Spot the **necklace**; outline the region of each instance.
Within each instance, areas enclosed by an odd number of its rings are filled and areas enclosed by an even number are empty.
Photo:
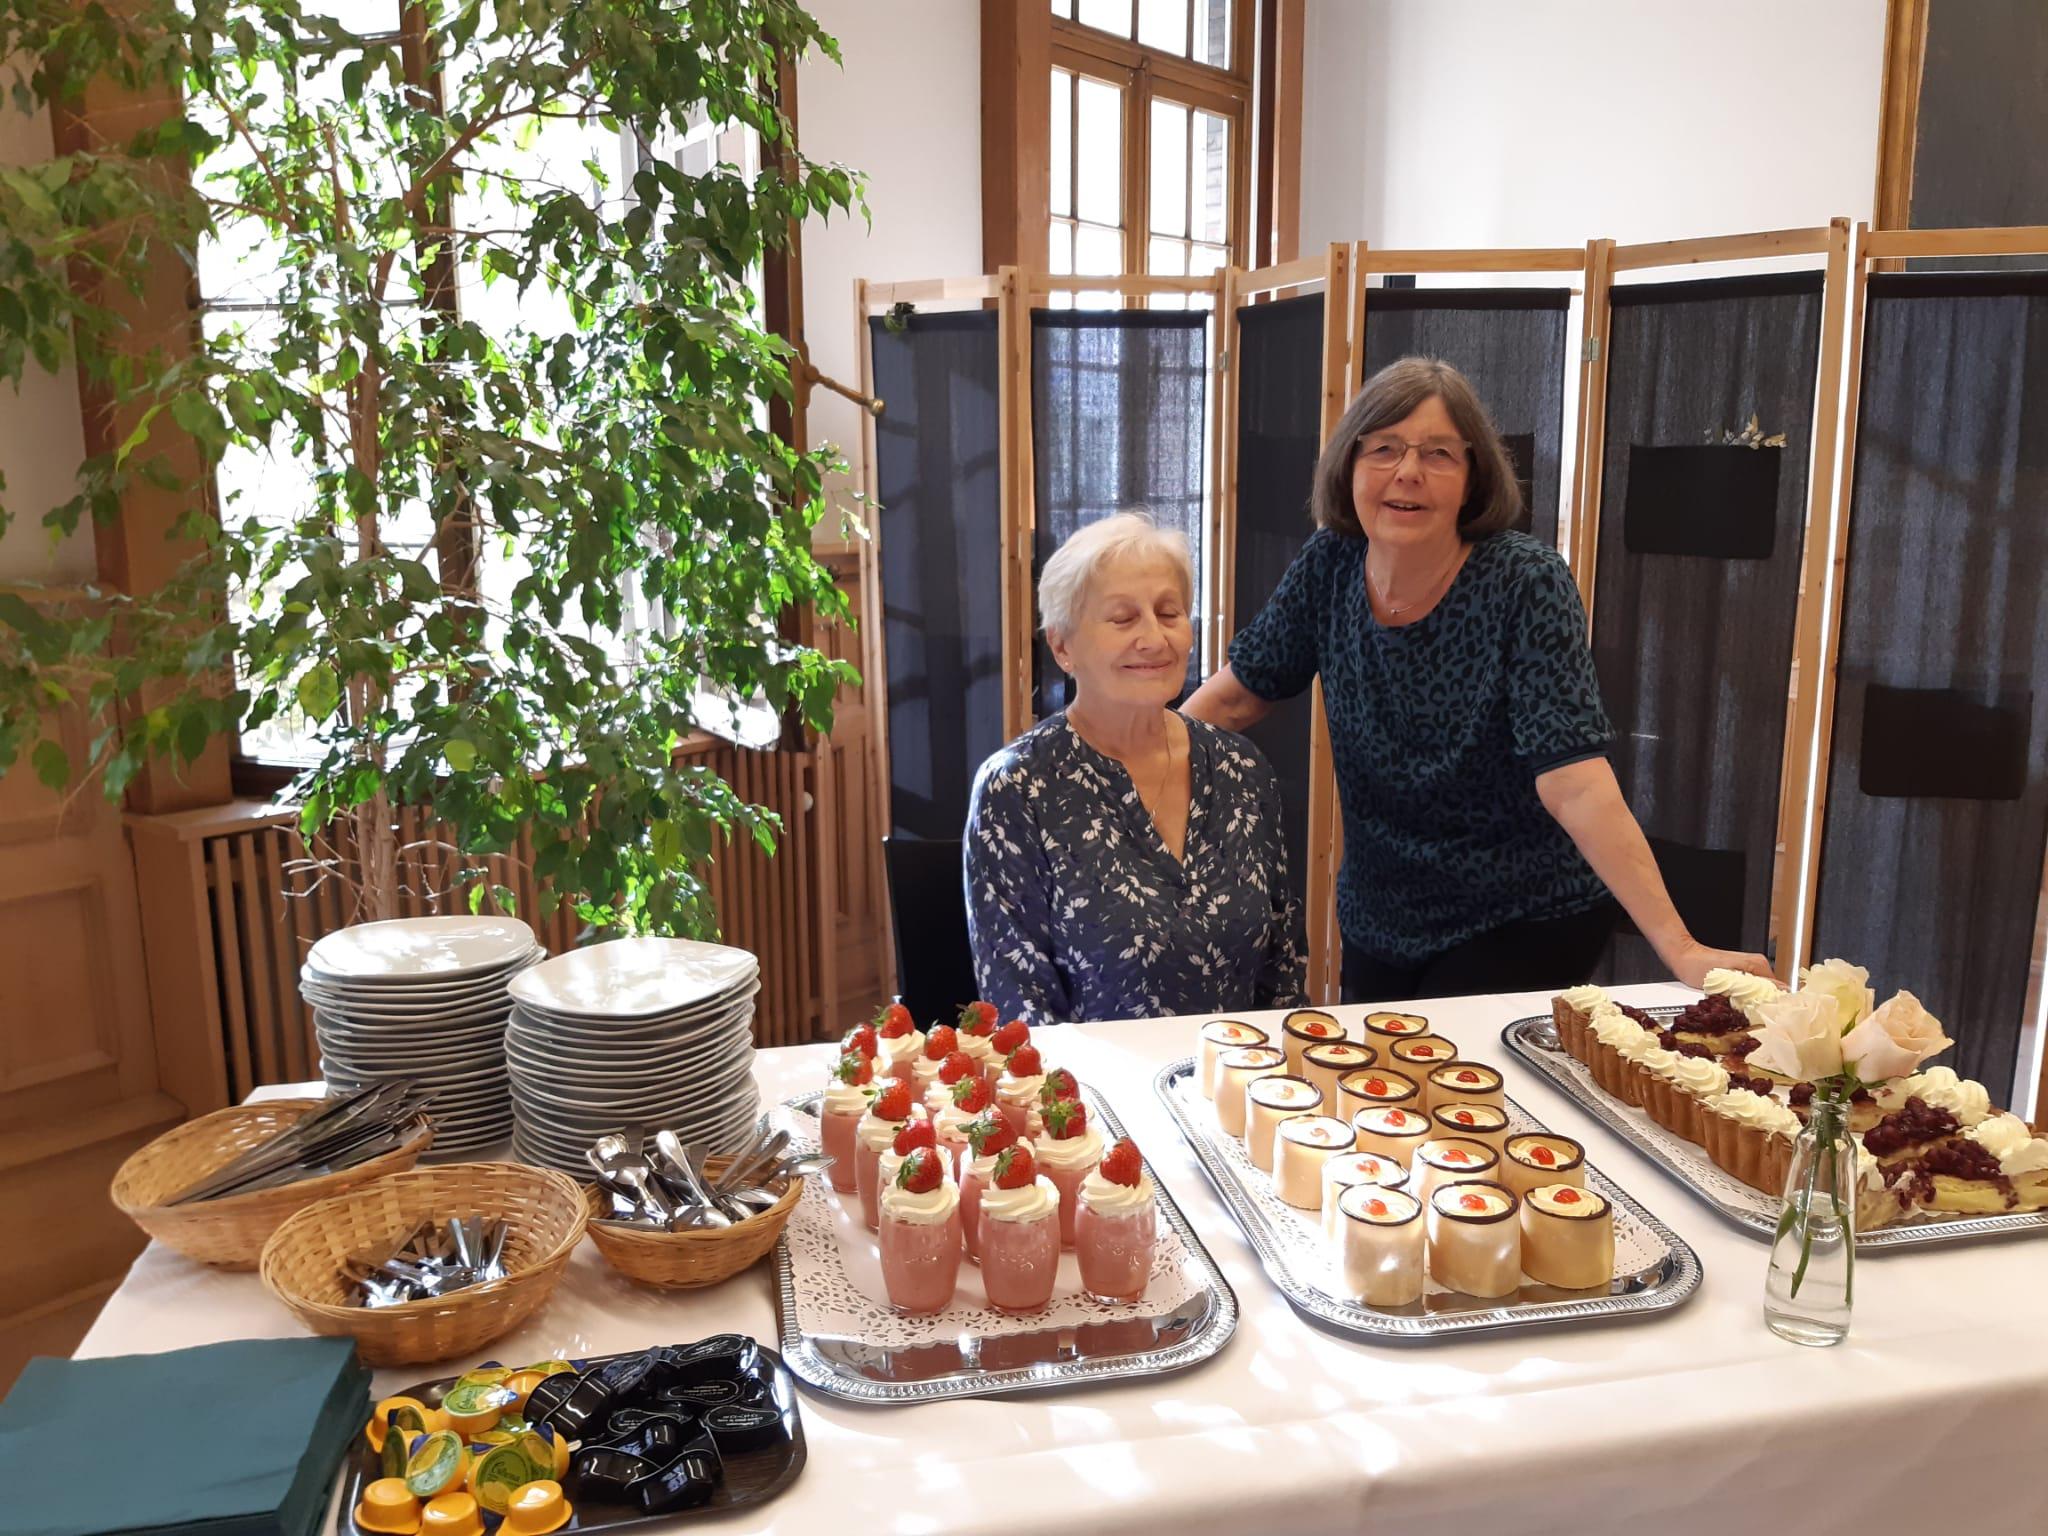
[[[1369,559],[1366,565],[1366,574],[1369,586],[1378,597],[1389,618],[1397,618],[1426,603],[1434,601],[1448,585],[1451,578],[1462,563],[1466,550],[1462,543],[1448,564],[1439,571],[1423,594],[1404,603],[1393,602],[1385,585],[1374,578]]]
[[[1166,732],[1166,751],[1165,764],[1155,788],[1151,804],[1155,808],[1153,813],[1156,817],[1164,805],[1163,797],[1172,774],[1174,759],[1174,742],[1172,729],[1169,723]]]

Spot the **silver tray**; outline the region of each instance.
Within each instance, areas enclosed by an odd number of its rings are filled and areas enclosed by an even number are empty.
[[[1443,1290],[1427,1291],[1419,1301],[1402,1308],[1374,1308],[1333,1290],[1326,1242],[1305,1216],[1280,1203],[1265,1175],[1253,1168],[1237,1140],[1217,1127],[1211,1108],[1192,1087],[1193,1057],[1163,1067],[1155,1080],[1156,1091],[1224,1205],[1233,1213],[1279,1291],[1310,1320],[1372,1342],[1427,1343],[1478,1333],[1543,1325],[1625,1320],[1677,1308],[1699,1287],[1703,1268],[1691,1247],[1588,1162],[1588,1184],[1611,1202],[1615,1219],[1617,1272],[1608,1291],[1577,1291],[1526,1282],[1512,1298],[1481,1298]],[[1510,1098],[1505,1105],[1513,1130],[1540,1130],[1540,1124]],[[1624,1255],[1632,1250],[1641,1260],[1625,1268]]]
[[[1563,1050],[1550,1015],[1521,1018],[1503,1028],[1502,1043],[1600,1122],[1636,1148],[1695,1197],[1746,1234],[1766,1244],[1774,1242],[1781,1202],[1735,1179],[1712,1162],[1704,1148],[1667,1131],[1644,1112],[1621,1104],[1594,1083],[1589,1070]],[[1977,1216],[1924,1212],[1856,1236],[1858,1253],[2048,1234],[2048,1212],[2017,1212],[2001,1215]],[[1684,1010],[1674,1005],[1641,1009],[1655,1019],[1670,1021]]]
[[[1195,1294],[1168,1310],[1148,1313],[1143,1302],[1105,1311],[1102,1321],[1033,1328],[1029,1319],[1017,1319],[1017,1331],[955,1332],[936,1340],[903,1346],[807,1330],[799,1322],[798,1277],[786,1233],[774,1250],[780,1349],[785,1363],[799,1380],[829,1396],[856,1403],[898,1404],[1022,1393],[1164,1374],[1194,1366],[1214,1357],[1235,1330],[1239,1313],[1237,1296],[1153,1169],[1161,1236],[1171,1231],[1185,1251],[1184,1265],[1198,1283]],[[820,1090],[791,1098],[784,1106],[795,1140],[817,1143]],[[1101,1097],[1084,1084],[1081,1089],[1092,1123],[1112,1142],[1126,1131]]]

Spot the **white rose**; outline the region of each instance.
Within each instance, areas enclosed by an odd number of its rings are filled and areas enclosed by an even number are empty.
[[[1867,968],[1852,965],[1842,959],[1831,959],[1802,970],[1800,977],[1801,989],[1834,997],[1842,1031],[1846,1031],[1872,1011],[1875,1002]]]
[[[1758,1045],[1748,1058],[1753,1064],[1786,1077],[1809,1082],[1841,1073],[1843,1066],[1842,1037],[1835,997],[1814,991],[1800,991],[1756,1006],[1752,1014],[1757,1024]]]
[[[1869,1015],[1841,1040],[1843,1059],[1865,1083],[1880,1082],[1917,1071],[1921,1063],[1952,1046],[1939,1021],[1933,1018],[1910,992],[1901,991]]]

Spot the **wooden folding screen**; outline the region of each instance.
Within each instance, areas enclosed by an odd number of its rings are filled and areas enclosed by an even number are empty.
[[[1803,559],[1822,547],[1839,391],[1840,317],[1848,229],[1841,226],[1760,236],[1754,247],[1718,242],[1722,260],[1763,253],[1834,256],[1834,286],[1816,269],[1605,287],[1600,294],[1605,336],[1600,420],[1588,426],[1590,502],[1583,510],[1579,547],[1593,562],[1592,647],[1607,711],[1616,729],[1613,767],[1657,857],[1674,902],[1696,937],[1719,948],[1768,948],[1790,727],[1788,711]],[[1606,980],[1656,979],[1665,974],[1653,951],[1630,930],[1619,937],[1601,976]],[[1674,263],[1667,247],[1618,247],[1604,263],[1611,273]]]

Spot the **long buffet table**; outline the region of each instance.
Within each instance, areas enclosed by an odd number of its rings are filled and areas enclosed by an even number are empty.
[[[1695,1247],[1705,1283],[1682,1310],[1647,1320],[1401,1346],[1358,1344],[1305,1323],[1270,1283],[1153,1095],[1152,1077],[1165,1060],[1192,1052],[1197,1019],[1067,1026],[1041,1035],[1044,1054],[1105,1094],[1227,1274],[1242,1306],[1240,1328],[1216,1359],[1183,1374],[1044,1395],[863,1408],[803,1395],[810,1462],[796,1485],[772,1504],[690,1524],[714,1530],[1019,1533],[1328,1531],[1573,1533],[1926,1532],[1931,1523],[1989,1533],[2048,1531],[2048,1483],[2039,1456],[2048,1431],[2048,1239],[1873,1256],[1861,1263],[1850,1339],[1832,1350],[1805,1350],[1772,1337],[1759,1314],[1766,1253],[1507,1055],[1498,1037],[1508,1020],[1549,1009],[1547,994],[1518,994],[1414,1004],[1469,1055],[1505,1069],[1508,1092],[1556,1130],[1584,1141],[1592,1160]],[[767,1265],[705,1292],[654,1292],[617,1277],[586,1243],[540,1316],[490,1351],[506,1360],[608,1353],[730,1329],[775,1339]],[[142,1352],[298,1330],[253,1275],[217,1274],[153,1245],[139,1258],[77,1352],[83,1357]],[[761,1051],[755,1072],[772,1101],[819,1085],[826,1046]],[[1689,998],[1675,986],[1618,988],[1619,999],[1646,1004]],[[379,1394],[438,1372],[435,1366],[379,1372]]]

